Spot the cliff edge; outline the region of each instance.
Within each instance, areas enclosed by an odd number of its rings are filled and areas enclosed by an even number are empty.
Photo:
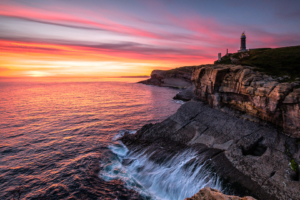
[[[253,66],[256,71],[262,72],[269,75],[280,77],[284,76],[288,76],[294,79],[300,76],[300,46],[289,46],[291,47],[271,48],[266,48],[250,49],[250,51],[243,52],[239,52],[223,56],[220,61],[216,61],[215,64],[238,64],[250,66]]]
[[[240,111],[239,115],[244,118],[258,122],[260,120],[270,122],[282,129],[283,133],[295,138],[300,138],[300,81],[282,83],[280,80],[253,70],[253,68],[248,66],[234,65],[203,65],[195,68],[192,74],[192,81],[195,86],[194,92],[197,98],[206,102],[213,108],[221,109],[223,111],[238,114],[234,111]]]

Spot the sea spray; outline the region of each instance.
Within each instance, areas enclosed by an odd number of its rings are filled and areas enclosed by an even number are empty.
[[[165,152],[161,154],[161,158],[157,158],[157,153],[161,153],[162,149],[157,149],[151,152],[146,148],[137,148],[129,151],[124,144],[119,141],[115,141],[109,147],[112,152],[111,159],[108,163],[102,163],[102,169],[100,172],[100,177],[105,180],[108,181],[116,179],[122,180],[128,188],[136,191],[147,199],[181,200],[192,196],[202,188],[207,186],[213,188],[223,191],[219,177],[213,172],[205,160],[203,160],[196,150],[190,149],[184,150],[184,151],[166,155]],[[121,135],[123,135],[121,131],[115,139],[116,139]]]

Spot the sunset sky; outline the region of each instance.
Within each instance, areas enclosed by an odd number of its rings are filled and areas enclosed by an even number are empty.
[[[300,44],[300,0],[253,0],[249,1],[219,0],[204,1],[198,0],[80,0],[0,0],[0,77],[33,77],[50,76],[63,77],[128,76],[149,75],[153,69],[168,69],[183,66],[211,63],[217,59],[217,53],[225,54],[227,47],[231,53],[237,51],[240,46],[240,34],[245,31],[247,38],[247,48],[295,46]]]

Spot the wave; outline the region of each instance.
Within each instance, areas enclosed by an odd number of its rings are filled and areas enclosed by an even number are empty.
[[[110,181],[116,179],[122,180],[125,184],[125,186],[138,192],[147,199],[176,200],[182,200],[193,195],[198,192],[201,188],[208,187],[214,188],[224,192],[220,179],[213,171],[206,161],[201,158],[197,151],[190,149],[170,155],[165,155],[165,152],[160,158],[152,159],[161,153],[159,148],[156,150],[149,153],[149,149],[146,148],[129,151],[123,143],[119,142],[118,141],[108,147],[113,153],[109,162],[105,163],[102,163],[102,170],[100,173],[100,177],[106,181]]]

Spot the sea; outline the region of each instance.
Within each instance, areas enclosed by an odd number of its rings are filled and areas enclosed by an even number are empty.
[[[180,200],[191,196],[205,186],[210,186],[222,190],[217,176],[207,180],[207,173],[202,171],[202,166],[184,165],[196,157],[194,152],[187,151],[176,154],[173,158],[162,164],[153,163],[144,152],[131,152],[118,139],[126,132],[133,134],[145,124],[161,122],[173,114],[184,102],[172,99],[180,91],[176,89],[145,85],[136,83],[143,79],[133,78],[64,78],[28,78],[24,79],[0,79],[0,200],[13,199],[66,199],[70,200],[85,199],[118,200],[128,199],[167,200]],[[129,164],[123,161],[131,159]]]

